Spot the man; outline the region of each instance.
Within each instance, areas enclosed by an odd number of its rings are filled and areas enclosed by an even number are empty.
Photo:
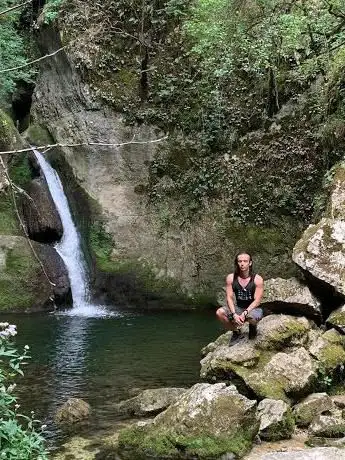
[[[256,326],[258,322],[262,319],[263,313],[262,309],[258,308],[260,304],[263,294],[263,279],[260,275],[253,273],[253,264],[251,255],[246,252],[241,252],[236,255],[235,260],[235,268],[234,273],[229,274],[226,279],[226,290],[227,308],[222,307],[217,310],[216,314],[219,320],[225,325],[227,329],[234,331],[233,339],[240,338],[240,333],[239,329],[243,326],[245,322],[249,322],[249,339],[255,338],[257,333]],[[236,307],[234,303],[234,296],[236,300]]]

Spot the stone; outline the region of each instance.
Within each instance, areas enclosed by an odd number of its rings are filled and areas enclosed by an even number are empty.
[[[345,221],[338,219],[322,218],[321,221],[308,227],[303,234],[301,239],[297,242],[293,250],[293,259],[295,263],[308,272],[315,278],[322,281],[335,290],[337,294],[345,295]]]
[[[341,330],[345,335],[345,304],[338,308],[333,311],[329,316],[325,322],[335,328]]]
[[[341,395],[337,395],[331,396],[331,399],[335,406],[341,409],[344,409],[345,407],[345,395],[339,394]]]
[[[295,451],[283,452],[273,452],[263,455],[259,460],[345,460],[345,450],[339,448],[331,447],[317,447],[319,448],[314,448]]]
[[[313,393],[293,407],[293,414],[295,418],[296,425],[300,427],[305,427],[309,426],[313,419],[318,415],[330,410],[334,407],[332,400],[326,393]]]
[[[69,425],[78,424],[86,421],[89,417],[91,413],[91,408],[89,404],[81,399],[77,398],[69,398],[57,411],[55,417],[55,422],[60,425]]]
[[[185,392],[176,403],[172,404],[166,410],[155,417],[152,423],[143,426],[135,425],[120,433],[119,440],[119,454],[126,452],[126,458],[139,458],[145,453],[157,458],[189,458],[193,457],[203,460],[220,457],[231,453],[241,457],[250,447],[258,431],[259,423],[256,413],[257,401],[250,400],[239,393],[234,385],[227,386],[223,383],[210,384],[204,383],[198,383]]]
[[[303,317],[296,317],[289,315],[284,315],[270,315],[262,319],[259,323],[257,327],[258,334],[256,340],[256,346],[262,349],[274,349],[279,350],[291,346],[303,345],[307,340],[307,334],[311,327],[309,321]]]
[[[321,310],[320,301],[312,294],[307,286],[301,283],[298,279],[294,278],[285,279],[281,278],[276,278],[274,279],[268,279],[265,283],[264,295],[261,304],[262,307],[276,313],[298,314],[319,320],[321,319]]]
[[[146,389],[136,396],[127,400],[121,402],[114,407],[116,413],[139,417],[144,416],[152,416],[156,415],[164,410],[178,399],[186,390],[185,388],[160,388],[156,389]]]
[[[264,367],[257,372],[254,371],[244,377],[246,383],[258,396],[275,399],[281,399],[289,403],[290,398],[297,399],[307,394],[317,378],[317,365],[304,347],[294,349],[291,353],[280,352],[275,354]]]
[[[332,331],[328,331],[323,334],[318,336],[310,343],[309,348],[309,352],[312,356],[318,360],[322,369],[327,372],[334,371],[340,366],[345,364],[345,351],[343,345],[343,337],[337,331],[333,330]]]
[[[320,415],[313,420],[309,427],[308,431],[311,436],[331,438],[338,438],[345,435],[345,420],[340,416],[335,415],[331,414],[332,415]]]
[[[263,439],[270,441],[276,441],[282,439],[287,439],[291,437],[295,426],[294,419],[292,415],[292,411],[289,405],[283,401],[279,400],[265,399],[258,404],[258,415],[260,419],[259,436]]]

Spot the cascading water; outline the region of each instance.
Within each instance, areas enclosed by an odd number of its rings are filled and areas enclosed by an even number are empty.
[[[90,304],[90,294],[88,286],[88,279],[83,254],[81,248],[80,236],[73,221],[66,195],[65,195],[61,181],[57,173],[46,160],[40,152],[33,148],[34,153],[45,177],[53,200],[61,219],[63,228],[63,236],[60,242],[55,245],[57,251],[63,260],[67,269],[70,281],[73,301],[73,309],[69,311],[70,314],[81,316],[101,316],[107,313],[104,308]]]

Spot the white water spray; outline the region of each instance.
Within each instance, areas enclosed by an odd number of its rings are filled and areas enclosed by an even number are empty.
[[[109,314],[104,307],[97,306],[90,304],[90,294],[88,286],[88,279],[83,254],[81,248],[80,236],[73,221],[66,195],[65,195],[61,181],[57,173],[46,160],[40,152],[33,148],[34,153],[45,177],[52,197],[62,222],[63,230],[63,235],[61,241],[55,245],[55,248],[63,260],[67,269],[70,282],[73,301],[73,308],[67,312],[63,312],[75,316],[104,316]]]

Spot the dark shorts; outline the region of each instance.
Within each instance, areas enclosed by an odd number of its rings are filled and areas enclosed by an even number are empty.
[[[256,320],[254,321],[259,321],[262,319],[263,315],[263,311],[261,308],[257,307],[250,311],[247,317],[247,318],[252,319]],[[231,315],[230,309],[222,307],[225,312],[229,320],[232,320]],[[241,308],[237,306],[236,305],[235,310],[238,315],[241,315],[245,309],[246,308]]]

